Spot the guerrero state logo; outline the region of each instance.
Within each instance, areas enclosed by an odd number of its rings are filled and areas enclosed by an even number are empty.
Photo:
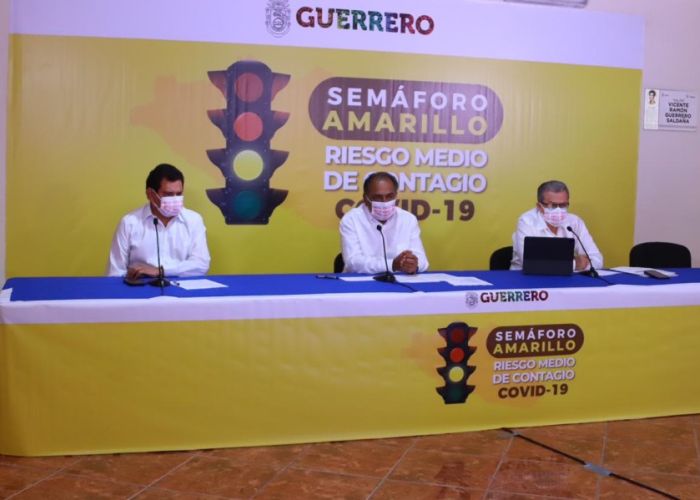
[[[289,4],[289,0],[267,0],[265,23],[268,32],[274,36],[279,38],[285,35],[289,32],[291,24],[291,10]]]

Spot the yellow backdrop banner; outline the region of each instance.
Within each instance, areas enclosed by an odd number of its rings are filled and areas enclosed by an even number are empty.
[[[401,184],[400,203],[419,217],[432,269],[484,269],[494,248],[509,245],[518,215],[534,206],[536,186],[554,177],[570,184],[572,211],[583,217],[610,265],[624,265],[633,238],[638,131],[637,127],[641,71],[629,69],[442,56],[270,46],[76,37],[13,35],[11,41],[11,77],[7,179],[7,275],[103,275],[113,232],[121,215],[146,202],[143,184],[150,168],[165,161],[180,167],[186,178],[185,204],[204,215],[212,257],[212,274],[331,271],[333,257],[339,250],[338,218],[361,199],[361,182],[370,171],[385,170],[397,175]],[[248,109],[243,117],[240,103],[264,100]]]

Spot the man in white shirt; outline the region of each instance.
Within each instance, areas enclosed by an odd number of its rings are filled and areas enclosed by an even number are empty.
[[[175,167],[168,164],[160,164],[150,172],[146,181],[146,196],[149,203],[126,214],[121,220],[114,234],[109,257],[108,276],[124,276],[130,279],[148,276],[152,277],[169,276],[190,276],[205,275],[209,268],[210,258],[206,238],[206,230],[201,215],[183,207],[184,175]],[[157,242],[160,247],[160,255],[161,271],[158,267]],[[156,230],[158,234],[158,243],[156,239]]]
[[[575,239],[575,257],[574,270],[583,271],[590,269],[591,264],[597,269],[603,267],[603,256],[593,240],[585,224],[581,218],[573,214],[568,213],[569,203],[569,190],[563,182],[552,180],[538,186],[536,207],[521,215],[518,221],[516,230],[513,234],[513,255],[510,270],[522,270],[523,259],[524,241],[525,236],[558,237],[567,237]],[[571,227],[581,239],[581,243],[566,228]],[[590,256],[590,262],[580,243],[584,245]]]
[[[411,213],[396,206],[398,183],[393,176],[385,172],[376,172],[366,178],[363,187],[363,203],[347,212],[340,221],[342,252],[345,265],[344,272],[369,273],[383,273],[386,269],[411,274],[427,271],[429,265],[420,236],[420,231],[416,217]],[[381,230],[386,242],[386,262],[384,256]]]

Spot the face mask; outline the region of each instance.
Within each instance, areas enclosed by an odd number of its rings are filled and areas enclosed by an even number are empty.
[[[396,200],[393,200],[385,202],[381,202],[371,201],[371,213],[373,217],[379,221],[383,222],[387,220],[392,217],[395,213],[396,209]]]
[[[544,211],[543,216],[544,220],[550,225],[554,227],[559,227],[563,224],[566,219],[568,211],[566,208],[551,208],[543,207]]]
[[[160,203],[158,207],[158,211],[165,217],[171,218],[175,217],[179,214],[183,207],[184,203],[184,196],[165,196],[160,198]]]

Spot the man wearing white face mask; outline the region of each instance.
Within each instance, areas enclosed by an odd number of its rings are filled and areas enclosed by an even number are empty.
[[[206,238],[206,230],[201,215],[183,206],[184,175],[175,167],[168,164],[160,164],[150,172],[146,181],[146,196],[149,203],[125,215],[121,220],[114,234],[109,257],[108,276],[124,276],[131,279],[147,276],[159,277],[156,231],[160,248],[160,260],[164,276],[190,276],[205,275],[209,268],[210,258]]]
[[[393,271],[413,274],[427,270],[429,264],[420,237],[420,231],[416,217],[411,213],[396,206],[398,186],[397,180],[391,175],[385,172],[376,172],[366,178],[363,187],[363,203],[345,214],[341,220],[340,227],[343,259],[345,263],[345,272],[367,273],[371,274],[384,272],[388,268]],[[387,260],[385,262],[382,238],[382,233],[386,241]],[[376,227],[381,226],[381,234]]]
[[[584,271],[589,269],[592,263],[596,270],[603,267],[603,257],[591,236],[585,224],[581,218],[573,214],[568,213],[569,201],[569,190],[563,182],[552,180],[538,186],[536,207],[521,215],[518,221],[516,230],[513,236],[513,255],[510,270],[522,270],[523,259],[524,239],[527,236],[556,237],[567,237],[575,239],[575,261],[574,266],[576,271]],[[571,227],[579,236],[591,259],[589,260],[579,242],[566,228]]]

